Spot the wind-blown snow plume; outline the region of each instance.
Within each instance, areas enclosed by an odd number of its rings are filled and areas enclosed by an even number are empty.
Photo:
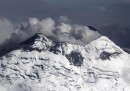
[[[64,41],[72,43],[82,45],[80,44],[85,44],[99,37],[101,35],[97,32],[99,31],[94,31],[90,29],[86,26],[75,24],[70,24],[70,20],[66,17],[65,16],[61,16],[58,20],[59,21],[55,21],[51,18],[46,18],[42,20],[40,20],[36,18],[29,18],[28,21],[24,24],[18,29],[14,29],[14,25],[9,21],[5,19],[2,21],[0,21],[0,22],[2,26],[0,29],[1,33],[3,31],[2,27],[4,27],[7,32],[7,35],[5,35],[5,37],[4,37],[2,37],[4,42],[6,41],[6,44],[13,43],[11,44],[19,43],[34,35],[36,33],[42,33],[46,36],[51,38],[56,41]],[[4,26],[2,25],[3,23],[4,25]],[[8,37],[6,38],[5,39],[6,36]],[[8,24],[5,24],[6,23]]]

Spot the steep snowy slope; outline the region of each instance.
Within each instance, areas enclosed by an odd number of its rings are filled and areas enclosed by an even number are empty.
[[[43,35],[41,34],[36,34],[36,35],[24,42],[20,44],[19,48],[16,49],[8,53],[0,58],[0,91],[130,91],[130,55],[125,52],[117,46],[110,40],[107,37],[103,36],[95,40],[84,46],[82,46],[66,43],[68,42],[55,42],[49,39]]]

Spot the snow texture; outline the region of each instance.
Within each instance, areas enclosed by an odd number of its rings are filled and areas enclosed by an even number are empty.
[[[93,41],[88,44],[83,46],[71,44],[66,42],[56,42],[49,39],[43,35],[41,34],[37,34],[28,40],[20,44],[20,47],[12,50],[5,55],[0,57],[0,91],[130,91],[130,55],[125,52],[119,47],[116,45],[110,40],[107,37],[103,36]]]

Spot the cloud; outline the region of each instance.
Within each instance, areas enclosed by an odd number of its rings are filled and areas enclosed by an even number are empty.
[[[28,28],[30,32],[29,33],[33,34],[38,32],[41,33],[42,33],[47,36],[52,38],[53,41],[55,38],[55,41],[65,41],[76,44],[86,44],[91,41],[99,37],[101,35],[96,31],[90,30],[89,27],[81,25],[75,24],[70,24],[70,22],[71,20],[64,16],[61,17],[57,20],[59,21],[60,19],[60,22],[59,23],[55,23],[58,21],[54,21],[54,20],[50,18],[46,18],[40,21],[39,19],[35,18],[30,18],[29,21],[29,28]]]
[[[60,16],[58,20],[58,22],[63,23],[69,23],[70,25],[71,21],[67,16]]]
[[[58,19],[59,20],[54,20],[51,18],[46,18],[41,20],[37,18],[32,18],[32,17],[27,20],[29,21],[26,21],[20,26],[16,29],[14,26],[17,26],[10,21],[4,18],[2,19],[0,19],[0,29],[1,33],[0,38],[1,39],[0,41],[1,45],[8,46],[8,45],[12,45],[23,42],[24,41],[35,34],[36,33],[42,33],[46,36],[50,38],[55,41],[62,42],[60,41],[68,42],[81,45],[87,44],[89,42],[101,36],[98,32],[99,31],[94,31],[90,29],[89,28],[89,27],[77,24],[71,24],[70,22],[71,20],[64,16],[63,16]]]
[[[0,18],[0,45],[1,45],[8,39],[10,39],[11,35],[14,31],[14,24],[10,21],[9,20],[4,18]]]
[[[54,27],[55,25],[55,21],[54,20],[50,18],[46,18],[40,21],[36,18],[29,18],[29,22],[28,20],[29,24],[30,32],[33,33],[39,33],[37,32],[45,34],[47,36],[53,36],[53,35],[52,31],[56,28]]]

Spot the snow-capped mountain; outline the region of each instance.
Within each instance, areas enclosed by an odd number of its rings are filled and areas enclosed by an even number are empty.
[[[84,46],[71,44],[66,42],[56,42],[51,40],[42,34],[37,34],[25,41],[20,44],[15,48],[8,50],[6,50],[6,54],[1,56],[0,59],[0,91],[130,91],[130,55],[125,52],[119,47],[106,37],[105,36],[101,36],[101,37],[95,40]]]

